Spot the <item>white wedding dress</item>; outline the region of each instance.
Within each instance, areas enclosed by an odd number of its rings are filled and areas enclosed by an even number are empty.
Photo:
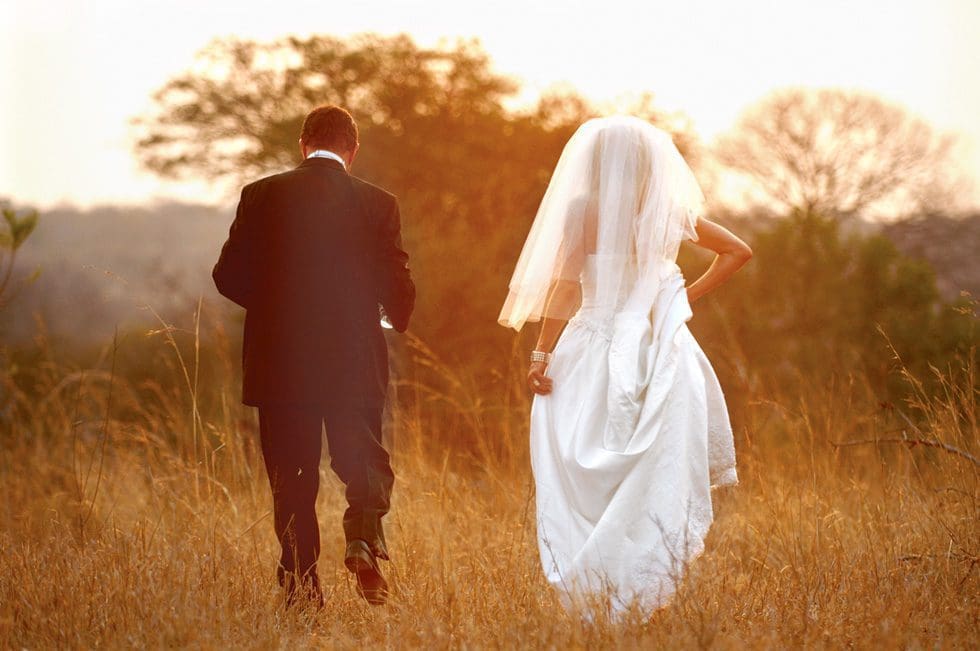
[[[650,313],[622,311],[609,320],[595,294],[596,256],[588,256],[582,276],[582,308],[569,322],[554,351],[547,375],[555,380],[552,394],[534,398],[531,415],[531,459],[535,479],[539,549],[547,580],[558,589],[566,607],[583,606],[590,596],[608,597],[613,616],[632,605],[648,611],[663,605],[672,595],[687,563],[700,553],[713,515],[710,488],[737,483],[732,433],[722,390],[710,364],[685,324],[691,315],[680,270],[675,266],[664,277]]]
[[[605,598],[614,616],[635,605],[647,612],[664,604],[674,592],[688,562],[701,552],[713,517],[711,487],[737,483],[732,433],[723,394],[711,365],[685,325],[692,315],[676,258],[682,240],[698,238],[696,225],[705,201],[695,177],[667,133],[638,118],[619,116],[585,122],[566,144],[516,266],[498,322],[516,329],[541,318],[568,322],[555,348],[547,373],[555,381],[552,394],[534,398],[531,415],[531,457],[536,487],[538,538],[543,569],[568,608],[586,608]]]

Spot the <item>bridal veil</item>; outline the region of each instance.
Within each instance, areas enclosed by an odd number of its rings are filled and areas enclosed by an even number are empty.
[[[705,200],[692,172],[667,133],[643,120],[626,115],[591,120],[583,124],[568,142],[557,165],[519,259],[509,287],[509,293],[497,321],[519,331],[526,322],[547,318],[566,320],[578,310],[580,297],[576,290],[586,255],[595,254],[597,263],[597,295],[610,315],[635,306],[635,301],[656,293],[658,280],[672,266],[682,239],[696,239],[695,225]]]

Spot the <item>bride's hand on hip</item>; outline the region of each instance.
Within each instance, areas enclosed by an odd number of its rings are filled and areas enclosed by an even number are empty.
[[[535,393],[541,395],[547,395],[551,393],[553,389],[553,380],[545,375],[547,368],[547,364],[543,362],[532,362],[529,369],[527,380],[529,388]]]

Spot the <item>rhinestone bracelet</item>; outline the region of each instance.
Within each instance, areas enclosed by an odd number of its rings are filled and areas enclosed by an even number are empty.
[[[541,351],[536,350],[531,353],[530,358],[531,363],[542,362],[546,364],[550,363],[551,358],[551,354]]]

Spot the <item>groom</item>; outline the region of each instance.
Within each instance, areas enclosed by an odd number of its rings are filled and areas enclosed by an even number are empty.
[[[323,432],[325,426],[331,467],[345,485],[348,508],[342,521],[347,542],[345,564],[356,577],[359,593],[372,604],[384,604],[389,592],[377,559],[389,560],[381,520],[389,508],[393,475],[382,439],[381,425],[388,378],[387,348],[379,320],[379,304],[397,332],[405,331],[414,306],[415,288],[408,267],[408,256],[401,247],[399,209],[394,196],[348,173],[359,148],[357,127],[349,112],[337,106],[319,106],[305,118],[299,143],[304,161],[295,169],[259,180],[244,187],[233,225],[212,275],[220,293],[246,309],[243,350],[243,403],[259,408],[261,446],[273,496],[275,530],[282,550],[277,573],[289,605],[304,596],[323,606],[316,565],[321,543],[315,508]]]

